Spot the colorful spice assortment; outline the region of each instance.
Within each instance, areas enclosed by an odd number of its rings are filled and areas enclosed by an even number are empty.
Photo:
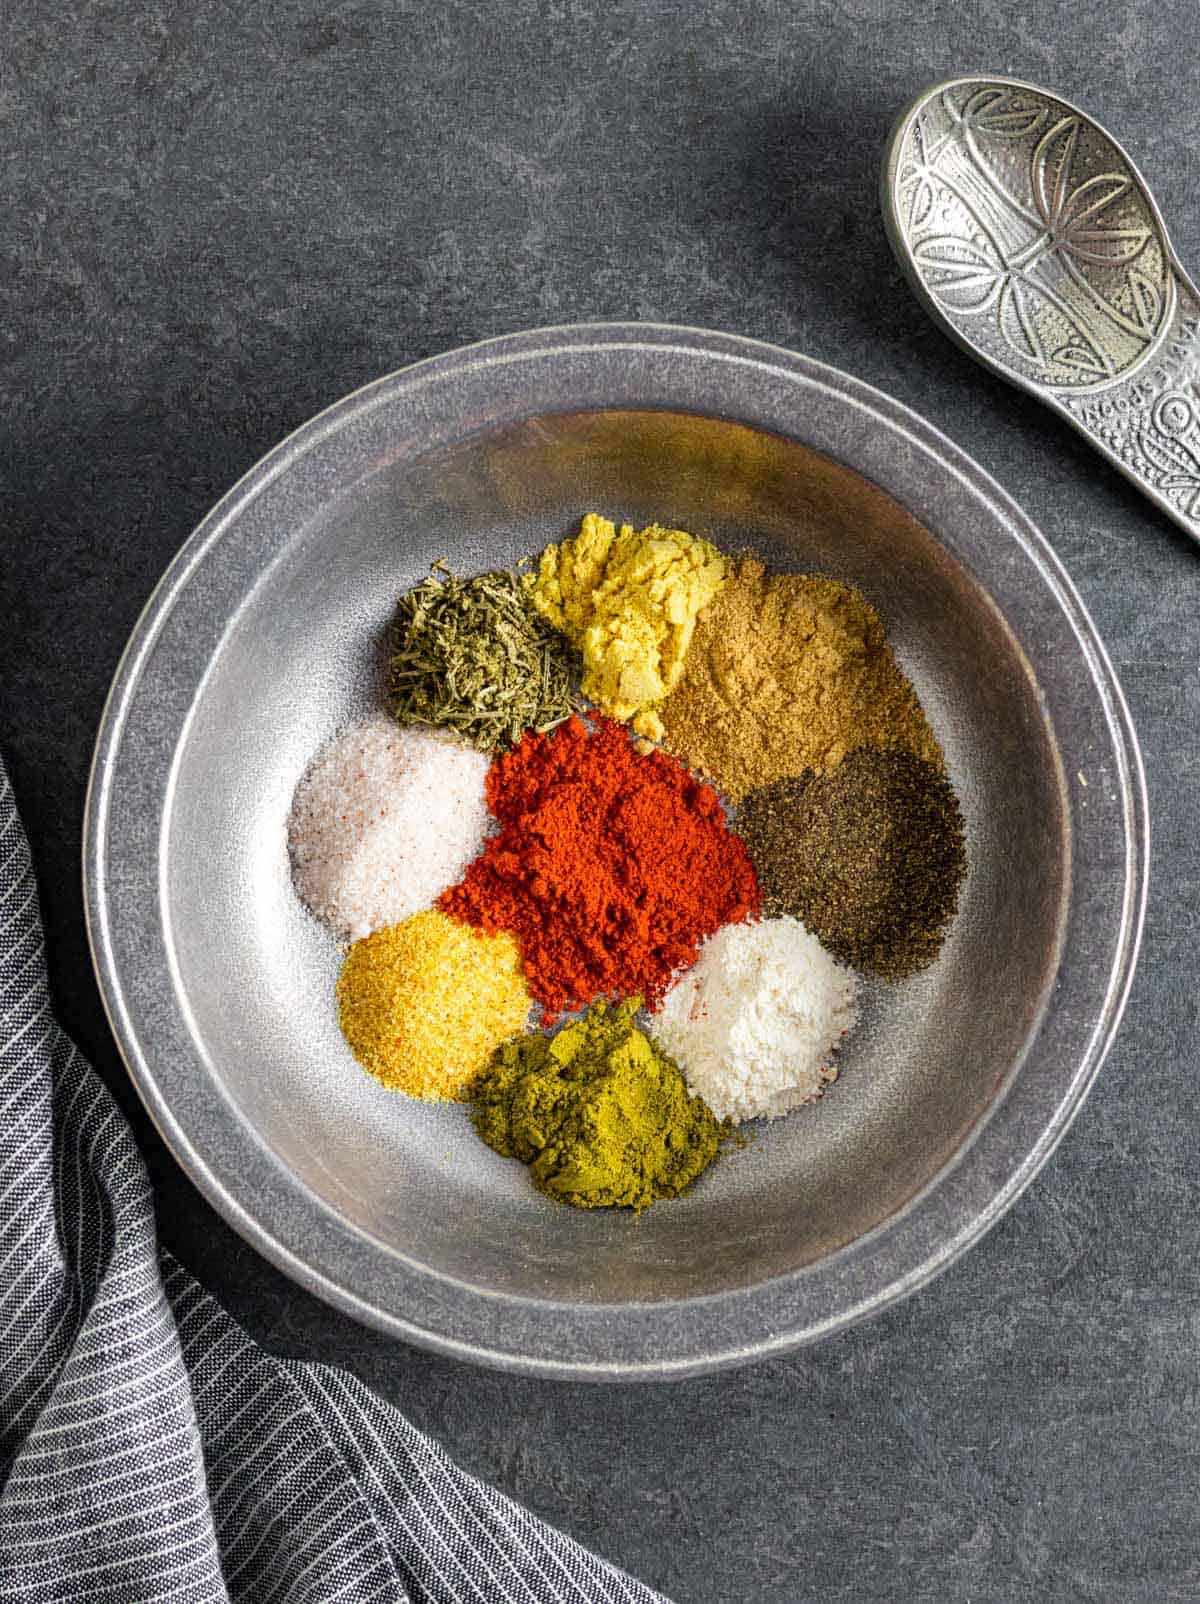
[[[718,796],[677,761],[658,751],[643,756],[634,749],[626,728],[601,718],[590,731],[577,717],[547,737],[528,733],[514,749],[493,764],[487,783],[488,802],[500,826],[461,881],[438,900],[441,911],[487,930],[509,930],[519,941],[531,993],[552,1015],[582,1007],[597,997],[617,999],[639,993],[653,1009],[676,972],[692,962],[700,942],[723,924],[750,917],[758,911],[758,889],[747,851],[728,826]]]
[[[488,763],[484,755],[421,730],[400,728],[383,714],[336,735],[319,753],[297,787],[287,826],[295,889],[313,913],[340,936],[355,940],[424,908],[460,876],[481,848],[490,821],[484,792]]]
[[[426,1100],[458,1099],[500,1043],[526,1026],[531,1002],[523,980],[518,946],[510,936],[476,931],[431,909],[355,942],[346,957],[337,985],[340,1026],[358,1060],[385,1085]]]
[[[535,607],[583,652],[583,692],[602,712],[618,720],[631,719],[638,734],[659,740],[663,732],[656,705],[676,686],[699,612],[715,598],[724,581],[727,563],[712,545],[683,531],[651,525],[638,532],[630,524],[620,527],[595,514],[587,514],[576,539],[546,549],[530,588]]]
[[[863,747],[851,753],[830,775],[808,772],[750,793],[740,808],[737,827],[752,855],[763,892],[764,912],[796,914],[840,959],[887,978],[900,979],[925,968],[937,955],[955,909],[966,866],[962,814],[952,788],[942,772],[906,751]]]
[[[913,690],[890,653],[880,617],[855,588],[822,576],[786,574],[768,576],[760,562],[743,558],[700,623],[677,688],[664,705],[665,742],[736,801],[753,787],[812,768],[823,771],[835,768],[847,752],[864,745],[901,746],[941,767],[941,753]]]
[[[778,1116],[820,1096],[826,1084],[837,1077],[831,1055],[857,1020],[857,981],[798,920],[785,917],[723,928],[705,944],[694,967],[680,975],[649,1024],[656,1043],[680,1063],[691,1086],[718,1116],[738,1120]]]
[[[389,669],[389,705],[394,718],[402,725],[431,725],[456,732],[466,743],[486,752],[512,745],[526,728],[545,730],[569,716],[577,702],[575,657],[560,633],[547,625],[532,604],[527,587],[513,574],[496,571],[465,580],[437,571],[399,599],[391,631]]]
[[[528,1163],[534,1185],[549,1196],[580,1207],[622,1206],[638,1212],[656,1200],[680,1195],[716,1159],[722,1133],[712,1112],[699,1097],[690,1093],[678,1068],[634,1025],[641,998],[632,997],[613,1009],[602,1002],[549,1038],[539,1033],[521,1036],[501,1047],[473,1089],[476,1127],[485,1142],[499,1153]]]
[[[858,971],[897,981],[932,963],[946,937],[966,869],[963,820],[935,735],[887,643],[882,619],[857,590],[830,576],[767,572],[755,558],[728,559],[707,541],[654,523],[640,530],[588,513],[576,537],[543,551],[536,573],[455,577],[441,565],[398,602],[389,642],[388,711],[328,742],[297,785],[287,829],[294,884],[311,911],[350,945],[336,987],[340,1026],[355,1057],[386,1085],[421,1099],[471,1101],[478,1134],[499,1153],[522,1160],[545,1195],[576,1206],[641,1208],[684,1191],[711,1164],[734,1123],[781,1116],[818,1098],[838,1075],[836,1052],[858,1017]],[[583,1011],[552,1034],[559,1015]]]

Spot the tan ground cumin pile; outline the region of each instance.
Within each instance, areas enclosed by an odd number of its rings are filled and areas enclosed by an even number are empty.
[[[823,575],[766,574],[760,561],[745,557],[736,564],[720,595],[699,619],[680,683],[662,707],[666,745],[705,775],[736,802],[751,788],[809,770],[831,772],[847,753],[864,745],[905,748],[941,769],[944,758],[912,687],[893,659],[879,615],[855,588]]]

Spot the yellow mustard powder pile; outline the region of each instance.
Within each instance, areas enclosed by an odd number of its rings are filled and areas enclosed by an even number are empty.
[[[747,557],[730,565],[729,581],[701,619],[677,688],[662,708],[666,744],[737,802],[752,788],[811,771],[832,772],[849,752],[864,746],[906,749],[941,771],[944,759],[913,688],[891,653],[880,616],[856,588],[824,575],[767,574],[761,562]]]
[[[719,593],[726,577],[726,561],[714,546],[685,532],[652,524],[639,531],[590,513],[583,518],[579,536],[543,551],[537,575],[527,578],[535,608],[583,653],[583,692],[605,713],[619,720],[631,720],[636,733],[659,740],[664,730],[657,706],[677,685],[699,614]]]
[[[357,941],[348,951],[336,988],[341,1030],[359,1062],[388,1087],[427,1100],[456,1100],[488,1062],[498,1045],[525,1028],[531,1006],[516,941],[506,933],[487,934],[454,921],[439,911],[423,911]]]

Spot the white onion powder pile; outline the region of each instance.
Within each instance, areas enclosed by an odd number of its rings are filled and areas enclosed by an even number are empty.
[[[659,1046],[680,1065],[693,1091],[699,1094],[718,1117],[741,1121],[758,1117],[778,1117],[820,1096],[826,1084],[837,1077],[831,1056],[845,1034],[857,1022],[857,980],[853,972],[835,960],[798,919],[782,916],[752,924],[727,925],[705,943],[694,966],[679,977],[667,993],[659,1012],[650,1016],[650,1030]]]
[[[287,827],[295,890],[315,915],[343,938],[355,940],[427,907],[458,878],[481,849],[490,821],[484,793],[489,757],[420,729],[401,728],[384,714],[339,733],[320,751],[297,786]]]

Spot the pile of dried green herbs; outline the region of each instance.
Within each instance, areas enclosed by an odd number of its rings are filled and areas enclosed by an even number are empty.
[[[543,733],[570,716],[578,704],[579,661],[562,636],[535,611],[519,576],[500,570],[461,580],[439,562],[425,581],[401,597],[391,626],[388,663],[389,708],[399,724],[444,727],[480,751],[506,750],[528,727]]]

